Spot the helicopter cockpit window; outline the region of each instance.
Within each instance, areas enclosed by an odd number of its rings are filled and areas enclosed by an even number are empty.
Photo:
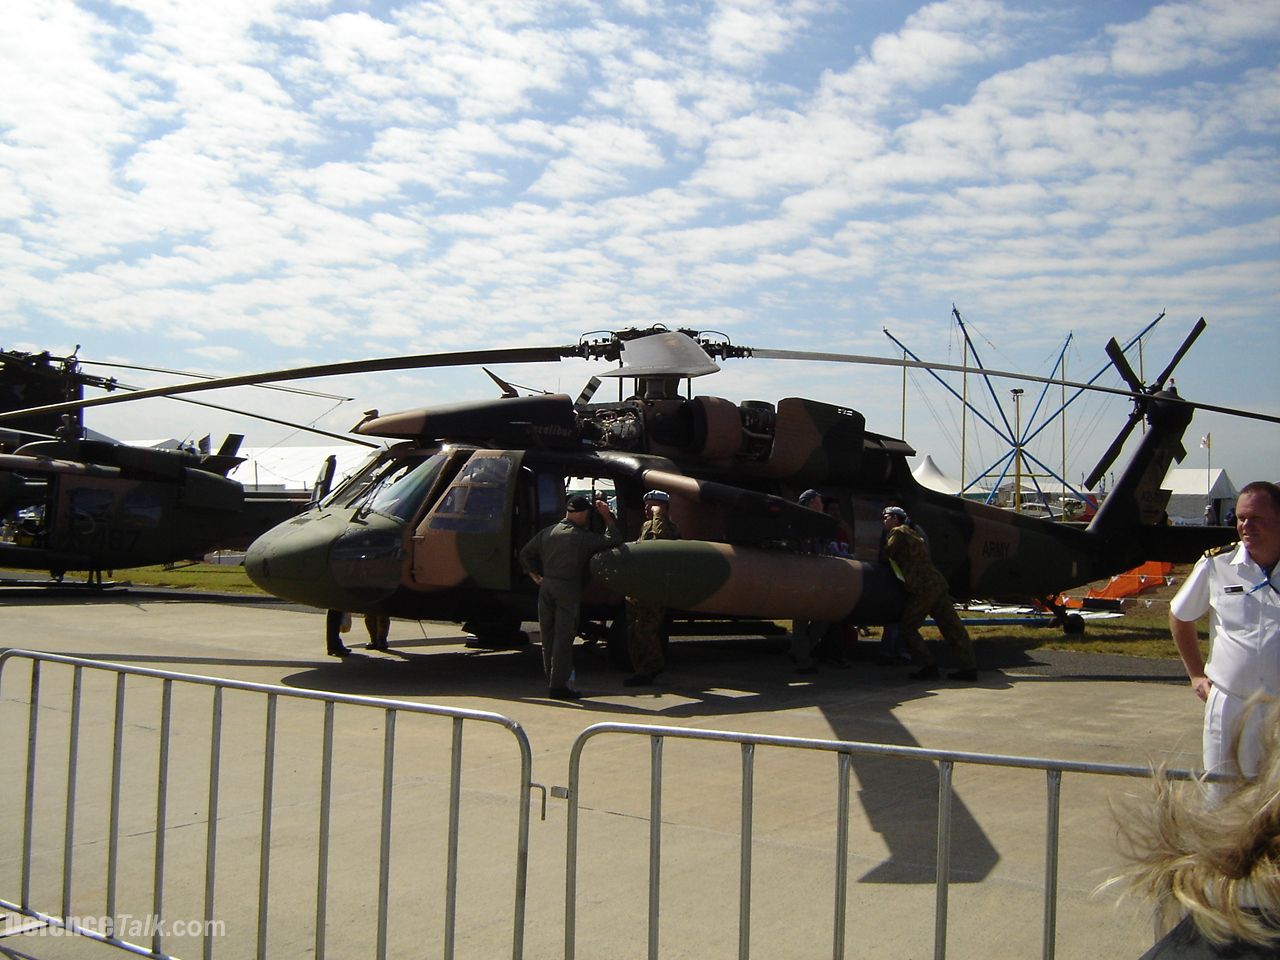
[[[321,505],[327,507],[343,507],[352,505],[365,495],[378,478],[389,469],[394,469],[397,461],[390,461],[375,456],[364,462],[356,472],[339,482],[328,496],[322,499]]]
[[[445,453],[439,453],[425,460],[408,460],[399,462],[372,483],[366,505],[367,510],[405,521],[409,521],[421,505],[448,458]]]
[[[495,532],[502,529],[507,498],[507,491],[514,464],[507,457],[482,457],[473,459],[465,466],[433,512],[429,524],[429,529],[482,533]]]

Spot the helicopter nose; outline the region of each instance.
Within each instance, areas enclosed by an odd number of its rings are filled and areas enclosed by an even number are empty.
[[[255,540],[245,555],[245,571],[255,584],[277,597],[325,609],[358,608],[384,599],[396,590],[400,582],[403,553],[401,524],[389,518],[374,515],[350,521],[345,516],[329,513],[307,513],[280,525]]]

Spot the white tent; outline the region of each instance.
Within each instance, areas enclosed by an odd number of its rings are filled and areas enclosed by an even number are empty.
[[[914,479],[923,486],[932,490],[950,495],[958,495],[960,487],[958,483],[945,475],[933,460],[931,456],[926,455],[923,460],[912,472]]]
[[[1206,503],[1212,503],[1220,522],[1234,505],[1238,490],[1223,468],[1172,467],[1165,476],[1162,487],[1171,491],[1167,512],[1172,522],[1176,524],[1204,524]]]

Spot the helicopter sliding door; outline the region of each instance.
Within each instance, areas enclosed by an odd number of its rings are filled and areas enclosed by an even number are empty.
[[[420,522],[413,534],[411,576],[416,588],[431,590],[469,586],[495,590],[508,590],[511,586],[512,517],[516,483],[523,454],[518,451],[475,451],[439,500]]]

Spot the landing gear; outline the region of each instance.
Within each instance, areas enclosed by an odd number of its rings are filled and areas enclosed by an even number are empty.
[[[1085,632],[1085,620],[1080,614],[1068,611],[1059,595],[1042,599],[1041,604],[1055,614],[1055,622],[1061,626],[1064,636],[1082,636]]]
[[[467,621],[462,624],[463,630],[472,636],[465,643],[466,648],[495,650],[506,649],[518,649],[531,643],[528,634],[521,629],[521,620],[502,619],[501,620]]]

